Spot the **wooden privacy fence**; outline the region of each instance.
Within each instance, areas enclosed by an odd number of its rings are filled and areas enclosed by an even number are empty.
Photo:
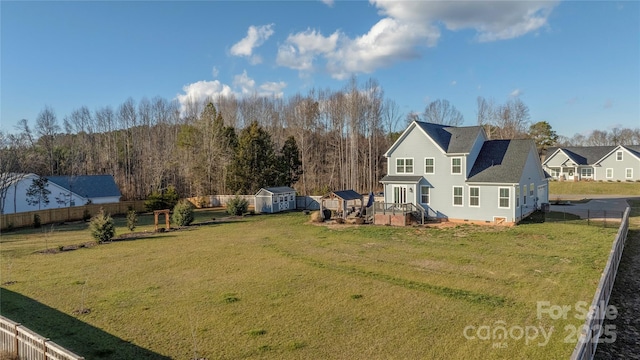
[[[235,197],[235,195],[209,195],[205,196],[186,198],[197,207],[213,207],[226,206],[226,203],[231,199]],[[296,210],[319,210],[322,196],[296,196]],[[250,206],[255,206],[255,195],[238,195],[242,198],[248,201]],[[363,195],[364,203],[366,204],[368,200],[368,195]]]
[[[630,208],[628,206],[623,216],[611,250],[610,255],[602,275],[584,324],[577,344],[571,356],[571,360],[590,360],[594,358],[599,339],[601,334],[610,297],[614,284],[619,264],[621,259],[628,233]]]
[[[41,336],[25,327],[3,316],[0,316],[0,350],[4,351],[17,356],[22,360],[84,360],[84,357],[78,355]]]
[[[41,224],[57,223],[71,221],[82,220],[86,209],[91,216],[96,215],[102,207],[106,213],[113,215],[126,214],[130,207],[139,212],[145,212],[144,201],[139,200],[137,201],[124,201],[116,203],[100,204],[96,204],[44,210],[10,214],[4,214],[0,216],[0,228],[5,229],[12,227],[18,228],[32,226],[34,222],[34,215],[39,215]]]

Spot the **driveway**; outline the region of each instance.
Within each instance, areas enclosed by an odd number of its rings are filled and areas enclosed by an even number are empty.
[[[553,203],[553,199],[562,199],[569,202],[568,204],[562,205],[550,205],[551,211],[564,212],[580,216],[582,218],[586,218],[588,213],[592,216],[597,214],[601,215],[605,214],[605,211],[611,213],[611,217],[616,217],[620,218],[628,206],[627,200],[632,199],[637,199],[637,197],[632,197],[621,195],[586,195],[582,196],[570,195],[550,195],[549,198]],[[572,204],[570,199],[579,200],[586,198],[587,197],[592,199],[587,202],[573,203]]]

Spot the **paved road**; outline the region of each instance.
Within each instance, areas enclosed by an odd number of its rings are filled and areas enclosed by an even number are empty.
[[[589,195],[590,201],[583,203],[570,203],[570,199],[577,200],[583,200],[585,196],[567,195],[550,195],[551,201],[558,198],[569,201],[569,204],[565,205],[550,205],[551,211],[564,212],[574,214],[586,218],[588,210],[597,214],[603,214],[604,211],[609,211],[613,213],[612,217],[620,217],[628,206],[627,199],[637,199],[637,197],[626,197],[622,195]],[[619,214],[621,215],[613,215],[613,214]]]

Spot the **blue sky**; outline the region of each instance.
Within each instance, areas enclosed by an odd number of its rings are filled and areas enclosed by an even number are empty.
[[[46,104],[56,111],[59,123],[75,109],[86,105],[91,111],[106,105],[116,107],[130,97],[137,100],[159,96],[169,99],[203,98],[208,95],[255,94],[285,97],[315,89],[341,90],[354,73],[362,83],[372,77],[380,83],[387,97],[396,101],[404,114],[414,111],[421,112],[431,100],[446,99],[463,113],[466,125],[476,124],[476,100],[479,95],[503,103],[516,95],[529,106],[532,122],[547,120],[559,134],[566,135],[616,127],[640,128],[640,3],[636,1],[614,2],[483,1],[451,2],[331,1],[324,1],[116,2],[23,2],[1,1],[0,131],[12,131],[19,120],[25,118],[33,126],[38,113]]]

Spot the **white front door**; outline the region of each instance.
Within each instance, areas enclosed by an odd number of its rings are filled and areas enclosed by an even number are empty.
[[[393,203],[398,204],[403,204],[407,203],[407,186],[403,186],[395,185],[393,187]]]

